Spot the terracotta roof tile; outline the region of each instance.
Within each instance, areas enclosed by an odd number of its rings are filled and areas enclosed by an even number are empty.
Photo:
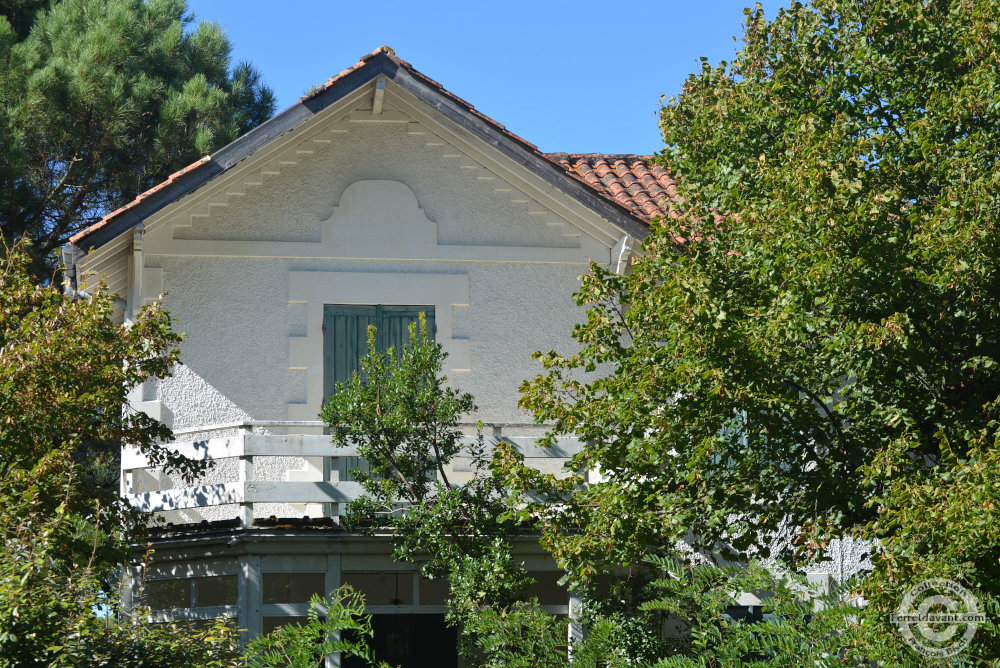
[[[165,188],[174,182],[180,177],[210,162],[212,156],[205,156],[170,175],[166,180],[139,194],[135,199],[116,210],[108,214],[98,222],[70,237],[69,241],[74,244],[105,226],[122,213],[132,208],[148,197]]]
[[[623,206],[639,219],[649,222],[653,217],[671,215],[669,204],[681,202],[676,184],[666,168],[652,163],[652,157],[629,154],[616,155],[551,153],[545,156],[558,163],[568,174],[581,180],[597,190],[606,197]]]

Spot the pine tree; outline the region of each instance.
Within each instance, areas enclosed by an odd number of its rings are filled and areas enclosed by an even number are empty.
[[[51,265],[53,252],[73,233],[89,225],[185,165],[217,149],[267,119],[274,111],[274,95],[249,63],[230,64],[231,45],[221,27],[210,22],[194,25],[183,0],[78,0],[71,2],[40,2],[29,0],[0,1],[0,128],[0,232],[6,239],[31,238],[35,272],[41,274]]]

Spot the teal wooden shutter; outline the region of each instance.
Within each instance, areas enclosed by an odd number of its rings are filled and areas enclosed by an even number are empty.
[[[420,312],[424,312],[428,331],[428,337],[433,341],[435,330],[433,306],[378,306],[378,329],[377,346],[380,351],[384,351],[392,346],[399,355],[403,345],[409,343],[409,329],[410,325],[418,322]]]
[[[367,330],[370,325],[378,326],[377,317],[377,305],[324,305],[324,403],[333,394],[335,383],[349,381],[355,371],[361,372],[359,361],[367,349]]]
[[[324,336],[324,403],[332,395],[336,383],[349,381],[354,372],[361,373],[360,360],[367,352],[367,329],[371,324],[377,328],[376,347],[381,352],[393,346],[398,353],[409,340],[409,325],[418,322],[420,311],[425,313],[429,336],[433,341],[435,329],[434,306],[337,305],[325,305],[323,326]]]
[[[409,343],[409,326],[419,321],[420,312],[424,313],[430,340],[435,338],[434,306],[325,305],[323,325],[324,341],[324,404],[334,392],[336,383],[350,380],[354,372],[362,373],[360,359],[368,352],[367,331],[370,324],[377,328],[376,347],[381,352],[393,346],[398,356],[403,345]],[[344,457],[339,460],[339,480],[354,481],[353,469],[368,470],[368,464],[360,457]]]

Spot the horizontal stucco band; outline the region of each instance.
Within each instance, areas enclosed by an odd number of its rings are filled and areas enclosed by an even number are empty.
[[[469,301],[469,279],[466,273],[446,274],[319,271],[289,271],[289,302],[300,302],[326,304],[384,304],[403,305],[412,304],[467,305]]]

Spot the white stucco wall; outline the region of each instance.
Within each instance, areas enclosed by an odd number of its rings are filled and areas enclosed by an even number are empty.
[[[142,245],[141,292],[147,299],[164,292],[163,302],[186,337],[181,347],[183,363],[170,378],[144,388],[142,396],[174,430],[245,420],[316,420],[322,397],[322,309],[324,304],[434,304],[438,341],[449,355],[445,371],[451,383],[475,396],[479,410],[468,419],[497,423],[525,423],[532,418],[517,408],[517,385],[541,369],[530,357],[535,350],[572,350],[571,330],[583,313],[570,299],[591,259],[607,264],[616,229],[606,222],[603,236],[575,223],[552,201],[563,195],[533,189],[464,147],[459,148],[428,127],[393,111],[385,122],[332,120],[292,141],[281,151],[194,193],[147,223]],[[320,474],[314,461],[288,458],[257,463],[255,474],[274,479],[309,479]],[[167,521],[186,522],[235,516],[233,505],[167,513]],[[279,506],[255,509],[255,516],[307,514],[320,508]]]
[[[569,333],[581,314],[570,298],[591,258],[607,263],[609,245],[582,232],[527,192],[493,175],[435,135],[421,134],[416,122],[397,122],[333,123],[329,127],[347,126],[327,143],[304,142],[312,153],[299,152],[298,162],[221,204],[184,209],[149,226],[143,244],[145,271],[145,295],[166,291],[164,302],[187,337],[181,348],[184,367],[143,398],[161,402],[164,416],[175,429],[242,419],[268,420],[315,419],[319,406],[316,385],[321,376],[321,324],[315,315],[323,303],[436,304],[439,340],[451,356],[449,379],[476,396],[481,420],[520,423],[528,418],[516,408],[518,383],[539,370],[529,357],[533,351],[572,347]]]
[[[306,304],[289,304],[289,274],[316,283],[317,292],[328,286],[331,301],[315,301],[310,306],[354,301],[330,286],[348,276],[368,283],[357,303],[402,304],[417,275],[429,276],[431,286],[443,277],[459,282],[463,304],[437,304],[438,339],[450,354],[446,373],[454,384],[475,395],[480,411],[475,418],[491,422],[524,422],[529,418],[516,408],[518,383],[540,370],[530,356],[535,350],[568,350],[574,345],[568,334],[582,315],[570,299],[584,265],[450,263],[444,266],[429,262],[401,265],[392,261],[300,261],[260,258],[151,257],[163,270],[164,303],[186,337],[181,347],[183,364],[172,377],[158,383],[152,398],[162,403],[172,427],[178,429],[245,419],[264,420],[316,419],[319,397],[309,395],[307,371],[322,371],[322,317],[310,319]],[[413,294],[413,303],[434,303],[434,292]]]
[[[467,418],[493,423],[524,423],[531,419],[517,408],[517,385],[541,370],[530,356],[535,350],[573,351],[570,331],[583,314],[570,299],[591,259],[606,265],[621,231],[503,159],[457,131],[453,136],[417,109],[415,102],[388,98],[382,119],[365,113],[365,108],[334,110],[308,127],[303,127],[147,221],[140,257],[128,270],[146,301],[165,291],[164,303],[185,335],[182,359],[172,378],[142,388],[141,401],[176,430],[243,421],[315,420],[322,397],[322,310],[324,304],[435,304],[438,341],[450,355],[445,371],[452,384],[475,395],[479,410]],[[256,480],[322,480],[321,466],[316,458],[278,457],[255,460]],[[809,570],[838,577],[869,567],[867,544],[847,541],[830,546],[829,559]],[[233,504],[162,513],[165,520],[178,523],[234,518],[240,509]],[[324,509],[318,504],[255,504],[254,517],[319,515]],[[240,477],[237,460],[219,460],[199,483],[234,482]],[[133,477],[136,492],[173,488],[181,484],[154,471]],[[539,465],[555,473],[564,461],[556,459]]]

